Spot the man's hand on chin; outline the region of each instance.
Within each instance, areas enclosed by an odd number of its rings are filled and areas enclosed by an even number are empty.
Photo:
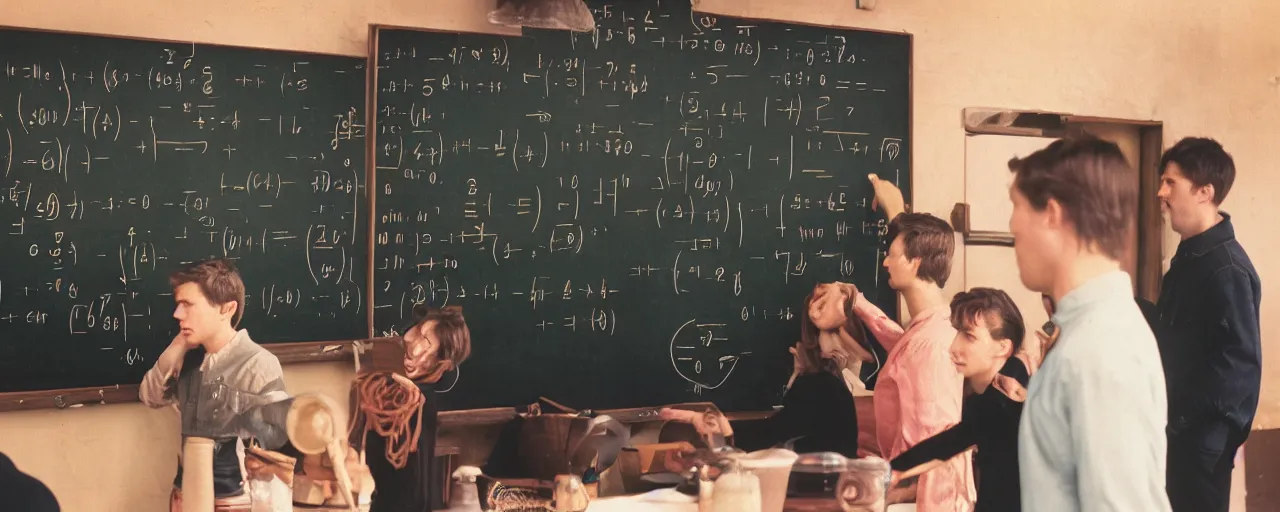
[[[174,339],[171,343],[173,345],[180,345],[183,351],[188,351],[197,347],[201,344],[197,341],[186,332],[181,332],[176,335]]]

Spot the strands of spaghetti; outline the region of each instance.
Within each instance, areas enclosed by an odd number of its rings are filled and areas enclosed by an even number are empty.
[[[409,455],[416,451],[421,432],[422,412],[425,397],[416,387],[403,384],[388,372],[375,372],[358,377],[355,384],[360,412],[363,416],[364,429],[361,439],[371,430],[387,439],[386,450],[387,459],[397,470],[405,467]],[[416,413],[417,421],[411,429],[410,424]]]
[[[545,512],[551,510],[551,501],[540,497],[535,491],[507,486],[496,482],[488,491],[486,499],[488,506],[495,512]]]

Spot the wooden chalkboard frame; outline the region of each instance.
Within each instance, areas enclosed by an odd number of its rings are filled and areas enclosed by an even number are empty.
[[[366,321],[370,336],[375,336],[375,310],[372,292],[376,281],[373,274],[376,243],[371,235],[377,227],[374,215],[376,211],[376,163],[376,128],[377,114],[376,110],[377,100],[376,92],[377,70],[377,27],[371,24],[368,31],[366,62],[366,141],[365,155],[366,175],[366,190],[370,192],[366,205],[369,211],[366,228],[370,234],[367,247],[367,256],[369,264],[366,277],[366,288],[369,294],[369,306],[366,310]]]
[[[90,405],[139,402],[138,384],[116,384],[106,386],[0,393],[0,412],[54,408],[59,409],[75,408]],[[370,316],[365,328],[367,338],[360,340],[326,340],[265,344],[261,345],[277,357],[282,363],[352,361],[358,344],[369,344],[376,341],[373,334],[372,311],[370,306]],[[372,75],[372,70],[368,69],[367,56],[337,53],[273,48],[261,46],[238,45],[195,41],[186,41],[125,35],[49,29],[0,24],[0,30],[12,30],[74,36],[101,37],[145,42],[179,44],[193,44],[221,48],[255,50],[366,59],[366,107],[371,96],[368,81]],[[367,132],[365,148],[366,156],[372,157],[373,145]],[[368,271],[372,271],[373,244],[368,247]],[[367,207],[370,213],[374,210],[371,202]]]

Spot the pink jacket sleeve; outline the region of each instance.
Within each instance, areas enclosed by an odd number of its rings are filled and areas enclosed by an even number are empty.
[[[897,344],[904,331],[901,325],[888,317],[879,307],[867,300],[863,294],[859,292],[854,303],[853,310],[885,349],[889,351]]]

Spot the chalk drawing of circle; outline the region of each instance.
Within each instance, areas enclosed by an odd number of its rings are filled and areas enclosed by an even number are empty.
[[[670,356],[673,367],[680,376],[687,381],[705,389],[716,389],[725,383],[736,367],[740,357],[733,355],[720,355],[724,351],[715,347],[716,341],[705,341],[714,339],[713,329],[701,334],[697,330],[712,327],[724,327],[718,324],[697,324],[694,318],[683,324],[673,335],[669,347]]]
[[[436,390],[436,393],[442,394],[451,391],[456,386],[459,381],[460,377],[460,367],[456,367],[452,372],[446,372],[449,373],[453,373],[454,377],[452,382],[446,389],[440,390]]]

